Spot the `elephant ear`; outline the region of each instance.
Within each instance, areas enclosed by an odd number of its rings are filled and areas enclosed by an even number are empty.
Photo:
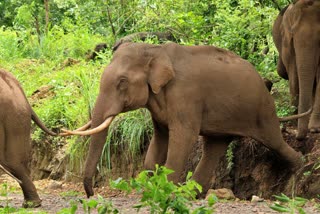
[[[167,54],[161,49],[162,50],[157,50],[156,53],[151,54],[151,58],[149,60],[147,64],[148,80],[147,80],[154,94],[158,94],[161,90],[170,80],[174,78],[175,75],[171,60]]]

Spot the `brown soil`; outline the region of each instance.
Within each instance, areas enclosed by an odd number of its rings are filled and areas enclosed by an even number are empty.
[[[35,184],[42,200],[42,206],[38,208],[28,209],[30,212],[35,213],[42,211],[52,214],[56,213],[64,208],[70,208],[70,201],[76,201],[78,208],[76,213],[79,214],[86,213],[81,205],[80,200],[87,200],[82,189],[82,184],[78,183],[62,182],[52,180],[44,179],[43,180],[35,181]],[[270,208],[268,207],[274,202],[267,200],[262,202],[238,201],[221,201],[214,205],[215,213],[222,214],[232,214],[236,213],[253,214],[255,213],[264,214],[278,213]],[[132,207],[139,202],[139,195],[133,194],[127,196],[104,187],[95,189],[96,195],[99,194],[104,197],[106,201],[112,202],[113,208],[119,209],[120,213],[127,214],[138,213],[136,209]],[[0,196],[0,206],[9,206],[17,209],[20,208],[23,201],[23,196],[17,183],[13,179],[6,175],[2,175],[0,178],[0,183],[6,182],[9,187],[8,196]],[[308,214],[319,213],[319,209],[314,202],[309,202],[305,205],[304,209]],[[208,203],[204,200],[193,201],[193,207],[202,206]],[[150,213],[147,208],[142,208],[139,213],[144,214]],[[95,209],[90,213],[98,213]],[[97,199],[97,195],[93,199]]]

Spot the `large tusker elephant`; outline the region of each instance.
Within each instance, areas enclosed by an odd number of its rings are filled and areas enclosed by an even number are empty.
[[[43,131],[55,137],[57,134],[49,130],[41,121],[32,109],[26,98],[26,97],[19,83],[12,74],[0,69],[0,165],[2,170],[3,170],[18,181],[23,191],[24,199],[23,207],[36,207],[41,206],[41,200],[31,179],[29,165],[31,154],[30,136],[31,124],[31,118]]]
[[[84,135],[92,135],[84,175],[84,187],[88,197],[93,196],[92,181],[105,141],[108,126],[118,113],[146,107],[151,113],[153,121],[154,133],[146,155],[145,164],[146,169],[154,169],[156,163],[175,170],[173,174],[169,175],[169,179],[178,183],[192,148],[196,141],[199,134],[205,136],[205,140],[202,157],[195,171],[193,178],[203,186],[205,191],[209,188],[211,176],[220,158],[224,153],[233,136],[249,136],[259,141],[282,156],[284,160],[291,164],[293,170],[299,167],[301,163],[301,154],[295,151],[284,142],[279,127],[279,119],[276,115],[274,101],[262,79],[251,64],[229,51],[211,46],[183,46],[173,43],[161,45],[154,45],[139,43],[124,43],[116,51],[111,62],[102,75],[100,86],[100,90],[93,113],[91,130],[84,130],[87,126],[82,127],[75,131],[64,130],[63,135],[73,134]],[[292,119],[297,117],[292,116],[284,119]]]
[[[311,132],[320,132],[320,86],[319,82],[320,74],[320,9],[320,0],[299,0],[292,4],[291,4],[282,10],[276,19],[273,26],[273,39],[278,50],[279,54],[277,69],[278,75],[285,79],[289,79],[290,91],[292,99],[292,104],[298,107],[298,112],[301,113],[313,106],[313,111],[310,118],[306,117],[300,118],[298,121],[298,126],[297,139],[301,140],[305,138],[309,128]]]

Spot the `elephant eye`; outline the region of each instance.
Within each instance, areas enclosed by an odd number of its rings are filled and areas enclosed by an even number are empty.
[[[117,86],[118,89],[121,90],[126,90],[128,87],[128,82],[127,78],[121,78],[119,81],[118,85]]]

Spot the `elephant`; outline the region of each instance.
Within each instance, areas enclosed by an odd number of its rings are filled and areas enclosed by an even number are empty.
[[[304,112],[313,105],[313,111],[310,117],[298,118],[298,129],[296,137],[299,141],[305,139],[309,130],[312,132],[320,132],[320,86],[319,82],[320,74],[320,21],[320,0],[298,0],[283,9],[278,15],[273,25],[272,33],[274,42],[279,53],[277,67],[277,71],[280,77],[289,80],[289,85],[292,104],[298,108],[298,113]]]
[[[85,190],[88,198],[94,194],[92,186],[93,177],[104,145],[109,125],[115,116],[121,112],[125,112],[141,108],[147,108],[151,113],[154,131],[146,156],[144,164],[146,169],[154,169],[156,164],[163,165],[175,171],[167,177],[175,183],[181,182],[181,176],[190,153],[199,135],[204,136],[205,140],[201,159],[194,172],[193,179],[203,186],[203,192],[209,188],[211,176],[225,150],[234,136],[249,136],[261,142],[266,146],[280,155],[292,170],[297,169],[302,164],[301,153],[297,152],[284,141],[281,135],[279,119],[276,115],[274,101],[258,72],[250,63],[232,52],[213,46],[185,46],[174,43],[169,43],[158,45],[139,43],[124,43],[116,50],[110,63],[103,72],[100,83],[100,89],[93,112],[91,121],[84,126],[74,131],[62,129],[60,135],[91,135],[89,150],[86,161],[83,181]],[[280,120],[295,119],[310,113],[310,111],[303,114],[290,116]],[[86,130],[90,125],[92,129]]]
[[[17,180],[22,189],[24,197],[23,207],[37,207],[41,206],[41,200],[31,179],[29,165],[31,154],[30,136],[31,126],[31,119],[44,131],[48,134],[53,136],[57,136],[57,133],[51,131],[46,127],[33,110],[27,100],[23,90],[16,78],[10,73],[0,68],[0,149],[0,163],[1,169]]]

